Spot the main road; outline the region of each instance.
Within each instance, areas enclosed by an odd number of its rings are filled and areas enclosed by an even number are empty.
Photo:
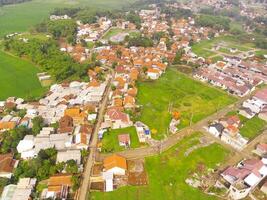
[[[97,149],[98,134],[105,112],[108,103],[109,95],[111,91],[111,84],[114,78],[115,74],[114,75],[114,70],[110,68],[107,68],[111,71],[110,75],[111,74],[107,83],[106,89],[104,93],[103,98],[99,107],[98,117],[97,118],[95,127],[92,135],[92,139],[90,143],[90,150],[88,158],[87,158],[83,174],[82,175],[81,185],[77,194],[77,195],[76,199],[80,200],[84,200],[88,199],[90,183],[90,177],[94,162]]]

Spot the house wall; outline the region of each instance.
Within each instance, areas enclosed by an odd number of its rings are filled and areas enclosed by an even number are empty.
[[[250,192],[251,188],[247,188],[242,190],[239,190],[234,187],[231,185],[229,189],[229,195],[231,199],[237,200],[245,198],[248,194]]]
[[[209,132],[217,137],[219,137],[220,134],[215,127],[209,127]]]
[[[6,172],[1,172],[0,175],[1,178],[6,178],[10,179],[12,175],[12,173]]]
[[[115,167],[113,168],[108,170],[107,172],[111,172],[115,175],[125,175],[125,170],[119,167]]]

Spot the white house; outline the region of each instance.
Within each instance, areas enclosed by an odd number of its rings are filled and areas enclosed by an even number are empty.
[[[216,123],[211,125],[210,124],[208,131],[215,136],[218,137],[221,135],[224,129],[224,126],[220,123]]]
[[[106,157],[104,160],[104,171],[106,172],[110,172],[114,174],[115,175],[125,175],[126,173],[127,167],[127,163],[125,158],[121,156],[114,154],[114,155]]]

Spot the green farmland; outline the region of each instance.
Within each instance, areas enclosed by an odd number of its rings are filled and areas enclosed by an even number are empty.
[[[187,156],[184,155],[186,151],[193,146],[199,144],[199,140],[200,134],[198,133],[186,138],[185,138],[172,148],[160,155],[146,158],[145,161],[145,166],[148,173],[149,181],[148,179],[149,185],[140,187],[128,186],[122,187],[112,192],[104,193],[106,192],[93,192],[89,195],[91,200],[115,200],[123,198],[125,200],[175,200],[179,199],[184,200],[216,200],[216,197],[207,195],[203,193],[199,190],[189,186],[185,183],[185,179],[191,174],[197,171],[197,166],[202,163],[206,168],[215,168],[218,164],[223,162],[229,155],[229,151],[218,144],[214,143],[206,147],[196,149]]]
[[[167,131],[171,118],[170,110],[173,110],[181,112],[181,123],[178,128],[182,128],[190,125],[191,118],[193,124],[208,116],[227,105],[232,103],[236,100],[221,90],[216,89],[194,80],[187,76],[178,72],[175,68],[170,68],[159,80],[148,82],[143,82],[138,84],[139,90],[137,99],[139,105],[142,105],[141,115],[138,119],[150,127],[150,129],[156,129],[156,134],[152,136],[156,139],[162,139],[167,135]]]
[[[38,73],[38,68],[29,62],[12,56],[7,54],[0,50],[0,100],[3,100],[10,96],[13,96],[25,98],[32,98],[37,97],[43,94],[45,89],[41,87],[41,85],[37,77],[36,73]]]
[[[22,32],[26,31],[31,27],[40,22],[48,17],[50,12],[56,8],[63,7],[83,7],[88,6],[91,10],[100,9],[117,9],[121,8],[126,5],[130,5],[128,4],[135,1],[133,0],[126,0],[122,1],[118,0],[62,0],[33,0],[28,2],[19,4],[11,5],[0,7],[0,37],[12,32]]]

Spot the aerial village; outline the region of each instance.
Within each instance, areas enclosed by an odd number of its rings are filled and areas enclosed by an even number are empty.
[[[20,162],[43,157],[48,160],[51,153],[45,150],[56,150],[54,165],[62,167],[45,181],[46,186],[40,192],[39,199],[77,199],[82,189],[74,191],[73,186],[82,187],[85,178],[90,179],[89,187],[91,191],[110,192],[125,186],[145,186],[149,184],[149,177],[146,170],[144,159],[129,159],[122,154],[109,152],[105,154],[102,140],[109,135],[110,130],[134,127],[138,137],[138,142],[145,147],[161,147],[161,141],[153,139],[153,130],[146,123],[132,119],[142,106],[138,104],[137,98],[138,92],[138,81],[156,81],[161,78],[174,62],[178,52],[182,52],[181,59],[184,63],[199,66],[192,74],[192,78],[196,80],[225,91],[230,95],[243,101],[237,105],[230,112],[219,118],[211,121],[199,129],[217,141],[238,152],[243,156],[238,162],[227,165],[212,174],[217,174],[214,187],[225,192],[216,195],[233,199],[243,199],[255,192],[261,192],[267,196],[267,138],[263,136],[261,141],[255,143],[254,139],[242,135],[241,131],[245,126],[246,121],[256,116],[267,122],[267,89],[263,87],[267,81],[266,62],[257,62],[253,51],[239,52],[237,48],[228,49],[233,56],[225,55],[222,60],[213,62],[193,52],[190,43],[197,43],[209,39],[212,33],[215,38],[225,34],[224,30],[219,31],[208,27],[199,27],[195,25],[195,19],[190,17],[177,19],[167,17],[157,5],[151,4],[147,10],[134,11],[141,19],[140,27],[129,21],[122,19],[110,19],[106,17],[100,17],[95,24],[85,24],[77,20],[77,45],[72,45],[65,42],[60,42],[60,51],[68,54],[78,62],[83,63],[94,55],[100,65],[87,71],[89,82],[81,81],[74,81],[52,84],[45,96],[37,101],[27,101],[18,97],[10,97],[4,101],[0,101],[0,130],[1,134],[19,127],[37,130],[32,134],[26,134],[17,143],[14,151],[0,155],[0,176],[11,180]],[[10,184],[5,187],[2,193],[1,200],[26,200],[31,199],[40,179],[26,175],[19,179],[17,184]],[[163,33],[156,46],[149,47],[127,46],[122,43],[133,34],[140,34],[151,38],[156,33]],[[169,124],[169,131],[173,136],[181,130],[177,127],[181,122],[182,113],[173,110]],[[118,135],[116,143],[126,151],[131,149],[132,138],[130,134],[126,132]],[[200,189],[207,187],[205,180],[209,178],[193,175],[186,180],[187,185]],[[183,5],[175,3],[169,3],[165,6],[174,9],[178,7],[194,10],[194,4]],[[118,28],[124,30],[106,40],[105,35],[110,31]],[[51,21],[72,19],[66,15],[59,16],[50,15]],[[40,82],[50,80],[51,76],[46,73],[39,73]],[[212,47],[212,51],[218,51],[222,48],[229,48],[222,44],[218,44]],[[85,172],[90,165],[89,177],[76,176]],[[102,45],[95,45],[91,48],[81,46],[83,42]],[[252,16],[244,6],[242,14]],[[217,6],[227,6],[221,3]],[[263,129],[261,134],[266,134]],[[77,177],[76,182],[72,177]]]

